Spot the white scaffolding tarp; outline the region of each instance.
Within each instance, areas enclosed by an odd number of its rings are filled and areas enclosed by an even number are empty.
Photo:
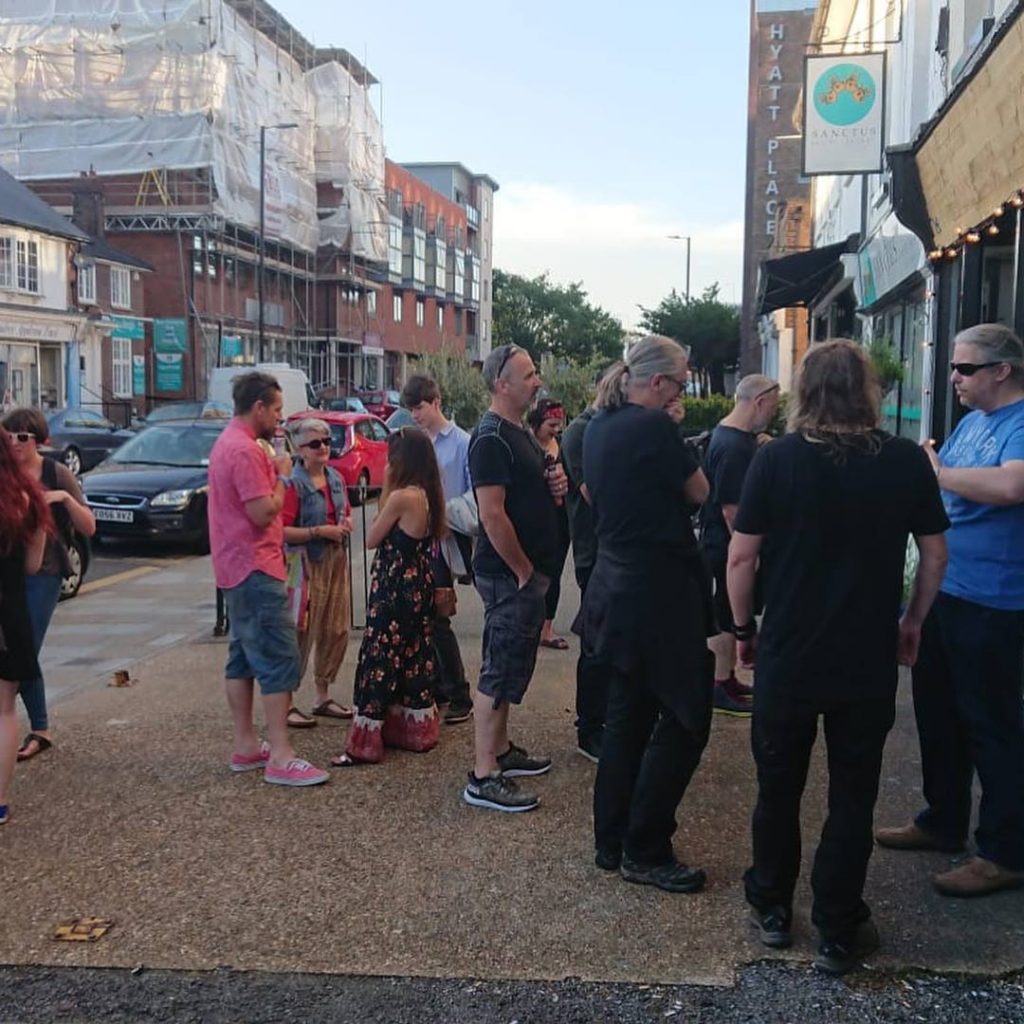
[[[92,169],[99,175],[132,174],[148,171],[199,169],[210,173],[214,214],[253,230],[259,225],[259,127],[295,122],[297,129],[270,128],[266,133],[267,233],[308,251],[322,242],[350,241],[372,259],[386,257],[386,228],[376,208],[384,196],[384,162],[381,128],[366,91],[334,62],[305,73],[300,64],[221,0],[4,0],[0,31],[0,165],[24,180],[72,177]],[[345,205],[325,218],[322,236],[317,207],[317,181],[333,181],[344,191]],[[339,99],[325,95],[325,88],[336,86],[345,92]],[[318,110],[331,120],[323,131],[317,124]]]

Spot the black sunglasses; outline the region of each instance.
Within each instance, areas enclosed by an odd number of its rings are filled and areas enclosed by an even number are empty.
[[[990,368],[1002,365],[1004,361],[992,361],[983,363],[955,362],[950,362],[950,368],[961,376],[968,377],[972,376],[981,369]]]
[[[506,351],[500,362],[495,376],[495,380],[500,379],[503,372],[510,359],[515,355],[524,350],[513,344],[507,346]]]
[[[329,441],[317,438],[301,445],[300,447],[307,448],[314,450],[318,450],[323,447],[329,447]]]

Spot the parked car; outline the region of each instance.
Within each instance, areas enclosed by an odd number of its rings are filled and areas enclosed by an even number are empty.
[[[400,407],[400,393],[396,390],[388,390],[369,390],[361,392],[359,396],[367,410],[371,414],[385,420]]]
[[[146,416],[139,418],[137,430],[154,424],[171,420],[202,419],[230,419],[233,415],[233,407],[225,402],[206,400],[208,401],[176,401],[164,403],[153,408]]]
[[[415,422],[409,410],[403,407],[399,407],[385,421],[386,425],[392,432],[400,429],[405,426],[416,426]]]
[[[350,499],[355,506],[362,504],[372,492],[379,492],[383,485],[387,456],[387,439],[390,432],[385,424],[378,418],[367,414],[325,411],[297,413],[288,418],[290,423],[313,415],[329,424],[331,435],[331,452],[329,464],[340,472],[349,490]]]
[[[227,423],[228,419],[196,419],[161,423],[145,428],[82,480],[85,497],[97,520],[97,539],[104,540],[115,538],[158,539],[189,544],[201,553],[209,551],[207,499],[209,457],[215,441]]]
[[[79,408],[70,408],[50,414],[47,418],[51,447],[68,468],[77,476],[94,467],[136,435],[133,431],[120,428],[114,423],[97,412]]]
[[[63,601],[74,597],[78,594],[85,579],[91,559],[91,547],[89,538],[75,530],[72,544],[68,551],[72,574],[62,580],[59,600]]]
[[[355,396],[344,396],[327,400],[326,409],[330,411],[352,412],[357,413],[367,414],[368,410],[361,399]]]

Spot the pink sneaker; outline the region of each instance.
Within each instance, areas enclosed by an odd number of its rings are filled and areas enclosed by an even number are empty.
[[[268,743],[264,741],[260,746],[259,753],[255,755],[243,755],[233,752],[230,763],[230,771],[238,773],[264,768],[267,764],[270,756],[270,748]]]
[[[267,763],[263,779],[267,783],[295,787],[300,787],[317,785],[327,782],[330,776],[327,771],[315,768],[311,763],[299,758],[294,758],[283,768]]]

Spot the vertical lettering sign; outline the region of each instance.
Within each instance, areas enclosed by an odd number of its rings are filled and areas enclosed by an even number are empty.
[[[767,79],[767,90],[770,103],[766,106],[775,132],[781,108],[779,101],[784,81],[782,66],[782,56],[785,43],[785,25],[773,22],[768,29],[770,64]],[[773,134],[767,140],[767,160],[766,173],[768,179],[765,188],[765,232],[769,245],[774,240],[778,227],[779,190],[776,163],[776,153],[780,145],[777,135]]]
[[[803,166],[805,175],[880,173],[883,169],[885,89],[885,53],[879,52],[806,57],[804,71],[804,133]]]

